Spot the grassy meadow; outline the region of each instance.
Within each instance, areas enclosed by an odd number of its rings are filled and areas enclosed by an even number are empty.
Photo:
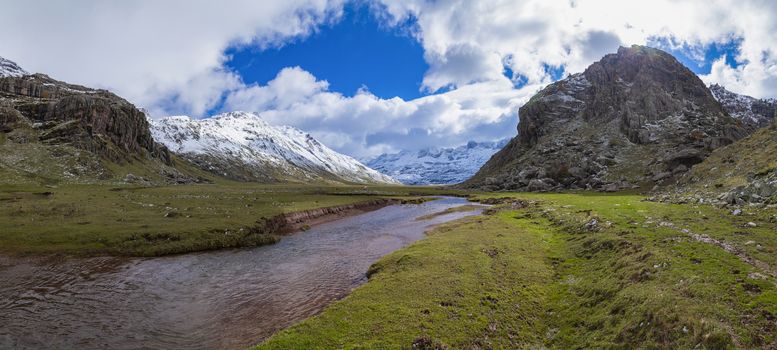
[[[342,186],[284,185],[263,185],[223,181],[216,184],[198,184],[161,187],[145,187],[98,185],[70,185],[50,186],[28,185],[0,185],[0,248],[0,252],[10,254],[37,254],[60,253],[72,255],[113,255],[152,256],[224,248],[253,246],[275,242],[279,237],[255,228],[261,227],[262,220],[278,214],[368,201],[377,198],[405,198],[443,192],[431,188]]]
[[[369,270],[370,281],[342,300],[329,306],[324,312],[271,337],[256,349],[417,349],[666,348],[709,349],[777,347],[777,237],[777,213],[745,209],[741,216],[715,207],[645,202],[641,196],[626,194],[499,194],[479,195],[480,200],[504,202],[483,215],[438,226],[426,238],[381,259]]]

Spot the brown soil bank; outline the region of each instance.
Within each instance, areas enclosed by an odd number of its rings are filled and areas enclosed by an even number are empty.
[[[402,203],[402,200],[382,198],[368,201],[350,204],[333,206],[280,214],[265,220],[255,228],[262,229],[264,233],[277,234],[287,234],[306,229],[310,226],[336,220],[341,218],[379,209],[389,205]]]

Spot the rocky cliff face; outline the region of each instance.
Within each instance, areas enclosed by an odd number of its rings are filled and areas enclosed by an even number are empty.
[[[127,101],[105,90],[97,90],[58,81],[42,74],[29,74],[10,61],[2,59],[0,65],[0,144],[5,148],[0,162],[1,168],[18,177],[31,177],[42,176],[53,182],[62,176],[74,180],[81,178],[101,179],[122,178],[127,174],[111,172],[109,164],[125,165],[142,162],[145,168],[155,168],[152,172],[164,173],[163,177],[176,181],[184,179],[172,166],[173,161],[167,148],[154,141],[149,130],[149,125],[144,114]]]
[[[67,143],[84,150],[96,153],[112,161],[119,162],[128,161],[134,158],[154,158],[170,165],[170,155],[166,148],[154,142],[149,131],[149,127],[144,114],[127,101],[107,91],[90,89],[57,81],[41,74],[16,77],[11,76],[0,78],[0,96],[5,104],[3,129],[8,130],[21,121],[29,121],[40,132],[39,139],[45,143],[56,144]]]
[[[615,190],[640,186],[652,186],[685,172],[693,165],[701,162],[715,149],[729,144],[751,133],[755,128],[731,117],[699,78],[668,53],[648,47],[633,46],[620,49],[588,67],[585,71],[547,86],[520,109],[518,136],[489,160],[473,178],[465,182],[464,186],[493,190],[516,190],[543,191],[559,189],[586,189]]]

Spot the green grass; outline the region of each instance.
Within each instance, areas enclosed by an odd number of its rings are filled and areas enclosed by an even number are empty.
[[[370,281],[344,299],[329,306],[323,313],[281,332],[260,345],[257,349],[364,349],[427,348],[490,348],[499,349],[528,348],[696,348],[713,349],[738,348],[772,348],[777,346],[777,287],[767,271],[774,268],[777,225],[769,220],[775,212],[757,212],[732,217],[728,211],[706,206],[675,205],[642,201],[641,196],[625,194],[488,194],[478,198],[499,197],[521,198],[520,204],[509,204],[486,215],[444,225],[432,231],[428,237],[381,259],[370,270]],[[692,240],[685,231],[705,234],[740,248],[765,264],[765,269],[755,267],[715,245]],[[736,234],[748,220],[759,224],[746,235]],[[743,240],[758,240],[762,250],[748,249]]]
[[[223,248],[252,246],[275,242],[279,237],[261,230],[263,220],[278,214],[366,201],[381,197],[407,198],[412,195],[443,193],[435,188],[422,189],[399,187],[329,186],[297,185],[267,185],[227,182],[220,182],[216,184],[184,185],[161,187],[144,187],[93,185],[62,185],[54,188],[35,185],[0,185],[0,252],[15,254],[36,254],[59,253],[79,255],[161,255]]]

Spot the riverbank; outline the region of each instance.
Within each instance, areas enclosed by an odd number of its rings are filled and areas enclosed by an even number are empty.
[[[424,232],[434,225],[479,213],[480,207],[470,212],[457,211],[425,220],[416,220],[418,217],[465,205],[466,199],[448,197],[416,205],[392,205],[373,211],[314,226],[307,230],[285,237],[276,244],[250,249],[234,249],[152,258],[100,257],[76,259],[68,257],[46,256],[6,259],[0,257],[0,302],[0,349],[139,349],[246,349],[276,332],[318,313],[328,304],[349,294],[352,289],[366,282],[365,271],[381,257],[424,237]]]
[[[62,254],[80,256],[157,256],[227,248],[260,246],[277,242],[280,236],[321,223],[399,202],[423,202],[422,196],[447,193],[434,188],[419,189],[396,186],[373,187],[357,186],[321,186],[294,184],[284,185],[267,185],[240,183],[218,183],[205,185],[185,185],[162,187],[134,187],[130,186],[78,185],[55,187],[34,187],[0,186],[0,245],[0,253],[14,255]]]
[[[501,205],[484,215],[446,224],[431,231],[426,238],[384,257],[370,268],[370,281],[343,300],[330,305],[324,312],[273,336],[256,349],[406,348],[428,349],[491,348],[777,348],[777,282],[774,273],[777,262],[777,212],[749,209],[739,212],[700,205],[681,205],[647,202],[637,195],[588,193],[584,194],[496,194],[478,197]]]

